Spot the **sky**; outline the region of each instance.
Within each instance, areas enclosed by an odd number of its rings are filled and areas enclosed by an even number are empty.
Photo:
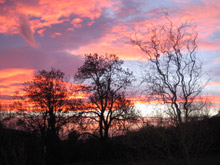
[[[203,94],[209,98],[217,108],[220,106],[220,12],[220,0],[0,0],[0,99],[5,100],[9,99],[13,92],[19,90],[24,82],[32,79],[33,75],[36,70],[56,68],[61,70],[68,74],[73,75],[83,63],[84,54],[91,53],[106,54],[115,54],[125,61],[125,65],[138,74],[138,63],[146,60],[144,54],[136,47],[132,46],[129,42],[128,38],[132,33],[133,28],[139,25],[148,22],[157,23],[163,22],[163,14],[168,13],[170,18],[175,22],[180,22],[187,19],[196,23],[196,29],[198,32],[198,54],[203,63],[204,70],[209,75],[210,79]]]

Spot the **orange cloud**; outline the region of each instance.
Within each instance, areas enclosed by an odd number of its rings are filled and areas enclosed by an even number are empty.
[[[81,1],[69,0],[62,0],[62,2],[59,0],[39,0],[38,3],[31,1],[27,3],[20,1],[14,1],[9,5],[1,1],[2,6],[0,6],[1,13],[0,20],[0,33],[13,34],[21,34],[24,38],[30,45],[34,46],[36,45],[34,40],[33,35],[37,30],[41,30],[49,27],[55,24],[63,23],[64,21],[68,20],[68,17],[73,14],[79,17],[85,17],[89,18],[93,20],[101,16],[103,7],[110,7],[113,3],[108,0],[85,0]],[[25,18],[25,21],[21,21],[20,18],[21,17]],[[38,31],[41,36],[43,35],[42,31]]]
[[[212,82],[206,83],[206,85],[211,86],[219,86],[220,85],[220,81],[216,81]]]
[[[81,24],[83,21],[83,20],[79,18],[76,18],[72,20],[71,23],[74,27],[79,28],[83,25]]]
[[[56,32],[50,36],[52,37],[50,38],[55,38],[59,36],[62,36],[62,34],[58,32]]]
[[[102,7],[110,7],[113,3],[107,0],[96,0],[90,1],[92,0],[74,1],[64,0],[61,2],[58,0],[40,0],[37,4],[29,5],[18,1],[14,2],[13,7],[11,6],[7,6],[3,4],[3,7],[0,8],[5,11],[5,15],[1,15],[0,23],[1,27],[0,33],[18,33],[17,26],[18,28],[18,16],[20,15],[24,15],[28,17],[28,19],[32,17],[35,17],[39,19],[33,19],[29,21],[31,25],[31,29],[32,29],[34,33],[38,28],[42,28],[51,26],[53,24],[61,23],[64,21],[62,20],[58,20],[63,17],[68,17],[72,14],[79,15],[77,16],[83,17],[87,17],[93,20],[96,18],[100,17],[100,16],[102,12]]]
[[[3,14],[0,17],[0,33],[14,34],[19,32],[29,44],[34,45],[35,41],[32,35],[36,32],[43,37],[45,29],[55,24],[59,24],[65,21],[71,21],[69,17],[74,14],[78,17],[74,19],[73,18],[72,23],[75,28],[81,28],[82,18],[90,18],[89,27],[93,24],[95,19],[101,16],[103,7],[112,9],[112,12],[118,13],[121,9],[118,5],[122,2],[112,2],[109,0],[89,0],[77,1],[63,0],[62,3],[58,0],[39,0],[37,4],[30,0],[31,6],[29,3],[25,3],[21,1],[14,1],[12,6],[7,6],[4,0],[0,1],[2,5],[0,8]],[[197,24],[197,29],[199,32],[199,45],[203,49],[213,50],[220,49],[220,46],[217,41],[213,42],[208,42],[207,37],[211,36],[216,29],[220,29],[220,22],[218,21],[220,16],[220,3],[216,0],[211,1],[207,0],[203,0],[203,3],[190,4],[190,2],[186,3],[178,0],[172,0],[179,5],[178,12],[175,12],[172,16],[172,20],[176,22],[187,19],[190,20],[194,19]],[[113,29],[100,40],[90,45],[89,49],[86,46],[74,51],[81,54],[85,54],[84,48],[89,50],[85,52],[96,52],[99,50],[104,53],[108,52],[121,55],[121,57],[128,59],[138,59],[142,57],[139,52],[136,51],[124,42],[120,42],[120,37],[126,33],[127,37],[131,31],[128,30],[128,26],[136,23],[127,22],[112,28]],[[26,18],[25,24],[26,29],[25,33],[20,30],[23,24],[19,21],[21,16]],[[163,18],[156,17],[149,20],[155,23],[162,23],[167,21]],[[73,31],[73,28],[69,28],[68,31]],[[145,13],[147,14],[152,16],[152,13]],[[142,24],[147,22],[141,21]]]
[[[139,95],[141,96],[137,96],[133,98],[127,98],[132,101],[136,104],[163,104],[164,102],[163,103],[162,99],[160,95]],[[215,104],[220,104],[220,96],[212,95],[204,95],[200,96],[193,98],[193,101],[196,102],[209,102]],[[183,100],[178,100],[177,102],[181,103],[185,101]]]
[[[183,4],[178,7],[173,6],[173,8],[168,9],[170,10],[160,9],[154,10],[150,13],[145,13],[149,16],[152,16],[148,19],[140,22],[126,22],[126,24],[128,24],[133,25],[134,29],[143,30],[143,29],[147,29],[151,24],[154,25],[161,25],[169,23],[167,19],[164,16],[166,15],[163,13],[168,13],[170,19],[173,23],[173,25],[179,25],[183,22],[188,21],[192,22],[192,25],[195,26],[195,31],[199,32],[198,33],[198,42],[199,50],[220,50],[220,46],[219,42],[220,40],[213,37],[215,37],[213,33],[217,30],[220,31],[220,24],[219,20],[220,16],[220,4],[218,0],[208,1],[210,0],[203,0],[203,2],[194,4],[189,4],[191,3],[190,1],[183,3],[182,1],[176,0],[172,0],[179,4]],[[131,35],[131,30],[130,33]],[[143,36],[146,37],[148,36]]]
[[[196,29],[199,33],[199,48],[202,49],[209,50],[213,50],[220,49],[219,41],[212,42],[208,41],[207,37],[212,37],[215,30],[220,30],[220,21],[219,23],[220,12],[219,7],[220,9],[220,4],[218,0],[211,0],[213,1],[207,0],[202,0],[202,2],[194,5],[189,5],[182,7],[180,7],[176,13],[176,19],[180,18],[181,15],[183,19],[184,18],[188,17],[190,21],[190,19],[195,21],[197,26]]]
[[[145,59],[144,53],[140,51],[140,49],[136,47],[132,47],[129,43],[129,38],[134,31],[128,27],[132,25],[135,29],[142,29],[140,30],[146,29],[154,24],[155,25],[168,23],[168,21],[163,15],[159,16],[155,13],[151,13],[151,14],[153,17],[147,20],[144,20],[140,22],[132,22],[120,23],[119,25],[115,26],[111,29],[101,38],[97,41],[85,46],[81,46],[79,49],[69,50],[70,53],[75,54],[80,54],[82,55],[86,53],[93,53],[95,52],[103,54],[108,53],[116,54],[120,57],[125,60],[141,60]],[[199,31],[198,42],[199,50],[219,50],[220,46],[219,41],[215,40],[216,41],[210,41],[206,38],[212,35],[214,31],[220,27],[220,22],[217,20],[220,16],[220,11],[216,7],[215,3],[210,3],[206,2],[205,1],[206,5],[193,5],[180,7],[180,9],[174,14],[169,17],[173,22],[174,25],[178,26],[183,22],[187,20],[192,21],[192,25],[196,27],[195,31]],[[220,4],[216,5],[220,8]],[[148,36],[140,36],[143,38]],[[118,8],[114,10],[121,10]],[[146,13],[149,15],[150,13]]]
[[[6,95],[11,96],[13,95],[15,91],[19,91],[23,86],[21,85],[26,81],[31,80],[35,70],[31,69],[5,69],[0,71],[0,95]]]
[[[143,60],[144,56],[144,53],[140,51],[139,47],[133,46],[129,43],[129,38],[126,36],[128,36],[132,33],[126,26],[122,25],[118,25],[109,30],[105,35],[98,40],[87,45],[81,47],[77,49],[67,50],[67,52],[72,54],[83,55],[88,53],[109,54],[115,54],[124,60]]]
[[[204,95],[203,97],[208,99],[209,100],[213,103],[220,103],[220,96],[214,95]]]
[[[41,29],[36,32],[41,36],[44,36],[44,31],[47,29],[45,28],[43,29]]]

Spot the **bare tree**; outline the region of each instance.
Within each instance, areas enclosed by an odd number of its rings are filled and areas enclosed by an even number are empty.
[[[116,127],[121,128],[126,122],[135,120],[138,114],[135,112],[133,104],[125,98],[125,90],[131,83],[134,79],[131,72],[122,68],[123,61],[114,55],[107,55],[89,54],[85,56],[85,60],[84,65],[79,68],[78,72],[75,76],[76,79],[81,80],[84,84],[81,89],[89,94],[89,98],[87,104],[87,110],[85,110],[87,121],[92,121],[88,123],[93,123],[93,127],[97,127],[99,134],[100,139],[106,141],[109,137],[109,130],[114,127],[116,130]]]
[[[65,75],[62,71],[58,70],[52,68],[50,71],[42,70],[37,72],[34,77],[32,81],[27,81],[29,82],[24,83],[24,96],[25,104],[29,106],[29,112],[25,113],[26,115],[24,120],[28,126],[36,131],[41,133],[40,134],[44,143],[43,146],[43,151],[46,155],[47,160],[49,164],[54,164],[54,161],[59,160],[60,156],[58,155],[60,154],[58,142],[59,138],[59,132],[63,126],[70,122],[74,121],[77,117],[76,113],[68,114],[68,112],[76,110],[76,106],[75,101],[70,99],[73,93],[69,82],[65,81]]]
[[[197,32],[193,29],[196,29],[192,22],[188,21],[182,23],[178,26],[174,25],[172,21],[167,17],[168,23],[161,25],[154,25],[150,24],[145,27],[140,33],[136,31],[134,36],[131,39],[132,44],[137,45],[145,54],[148,61],[149,67],[143,81],[147,83],[147,87],[149,94],[159,96],[168,108],[166,112],[174,121],[176,125],[180,125],[188,122],[189,118],[192,113],[202,108],[195,108],[196,99],[201,93],[205,83],[204,74],[202,70],[201,62],[196,54],[197,48]]]
[[[51,71],[42,70],[37,72],[32,81],[26,82],[24,85],[24,90],[26,98],[26,101],[30,103],[31,105],[30,111],[32,112],[36,112],[36,117],[38,114],[42,114],[42,119],[43,125],[39,126],[41,127],[42,134],[47,132],[48,133],[55,135],[53,136],[58,136],[59,130],[62,125],[61,120],[61,114],[64,118],[64,114],[68,112],[68,110],[72,109],[72,104],[71,106],[69,98],[70,94],[71,94],[67,84],[65,81],[65,74],[59,70],[53,69],[52,67]]]

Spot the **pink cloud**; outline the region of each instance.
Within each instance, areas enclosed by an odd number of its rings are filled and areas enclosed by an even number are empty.
[[[143,59],[143,55],[141,51],[137,47],[133,47],[125,42],[129,42],[129,37],[133,31],[129,26],[133,25],[134,28],[146,27],[146,24],[150,22],[154,24],[159,24],[168,23],[168,20],[164,18],[164,13],[170,12],[169,16],[173,23],[178,26],[178,25],[187,20],[192,22],[193,26],[196,26],[195,31],[198,31],[199,35],[198,36],[198,44],[199,50],[206,50],[210,51],[216,50],[220,50],[220,45],[218,39],[207,39],[212,36],[214,31],[220,29],[220,24],[219,20],[220,16],[220,4],[215,1],[211,2],[206,0],[204,0],[204,4],[198,3],[193,4],[190,2],[186,2],[182,3],[182,1],[176,0],[174,2],[181,4],[178,8],[173,7],[167,10],[161,9],[157,9],[158,11],[147,12],[146,15],[152,17],[148,18],[144,18],[141,22],[135,21],[128,21],[124,23],[122,22],[116,26],[115,26],[97,41],[93,42],[86,46],[82,46],[77,49],[70,50],[71,53],[76,54],[82,54],[90,52],[105,53],[113,53],[119,55],[123,59],[134,60],[138,60]],[[116,13],[120,13],[120,7],[113,7]],[[128,37],[126,41],[122,38],[126,36]],[[172,12],[169,11],[176,11]]]
[[[213,1],[207,0],[202,0],[202,2],[193,4],[191,4],[190,0],[189,2],[184,4],[175,10],[175,11],[179,11],[173,14],[174,19],[177,20],[182,20],[186,19],[190,20],[194,20],[197,26],[196,29],[199,33],[198,40],[199,38],[199,47],[200,49],[209,50],[220,50],[220,47],[219,40],[211,40],[207,38],[212,37],[213,37],[213,33],[217,30],[220,30],[220,22],[219,20],[220,16],[220,12],[219,7],[220,9],[220,4],[218,0],[211,0]],[[179,0],[172,0],[178,2],[180,3]]]
[[[199,50],[201,48],[203,50],[220,50],[220,46],[219,41],[210,41],[206,39],[200,39],[198,40]]]
[[[0,0],[0,4],[4,4],[5,2],[5,0]]]
[[[80,18],[76,18],[72,20],[71,23],[75,28],[79,28],[83,25],[81,23],[84,21]]]
[[[62,36],[62,34],[58,32],[56,32],[49,37],[54,38],[55,38],[59,36]]]
[[[220,63],[220,57],[219,57],[215,59],[215,63]]]
[[[81,17],[85,17],[89,18],[93,20],[101,16],[103,6],[104,7],[108,7],[112,5],[111,1],[105,0],[96,0],[90,1],[92,0],[75,1],[63,0],[61,3],[60,0],[45,0],[33,1],[31,0],[27,2],[22,0],[20,1],[13,1],[9,5],[4,3],[4,1],[1,1],[2,5],[0,8],[3,14],[0,15],[0,33],[11,34],[21,34],[28,43],[33,46],[36,46],[36,43],[32,35],[39,29],[44,29],[49,27],[55,24],[63,23],[66,19],[59,19],[61,18],[65,18],[65,16],[67,20],[69,16],[73,14]],[[29,19],[33,17],[37,19]]]
[[[75,54],[83,55],[86,53],[90,53],[107,54],[105,53],[111,54],[115,54],[119,57],[124,60],[142,60],[144,55],[140,50],[138,47],[132,47],[130,43],[126,43],[124,39],[124,41],[119,41],[121,36],[120,35],[119,33],[115,33],[114,29],[113,28],[113,33],[108,33],[98,40],[87,45],[81,47],[77,49],[71,49],[67,50],[68,53]]]
[[[43,29],[41,29],[36,32],[41,36],[44,36],[44,31],[47,29],[45,28]]]
[[[206,85],[211,86],[219,86],[220,85],[220,81],[216,81],[212,82],[206,83]]]

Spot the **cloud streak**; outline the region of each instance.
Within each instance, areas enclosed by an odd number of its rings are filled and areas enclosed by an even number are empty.
[[[38,44],[36,42],[34,38],[33,32],[32,31],[30,27],[30,25],[27,18],[25,17],[27,16],[21,15],[19,18],[19,32],[21,35],[31,46],[36,47],[37,47]]]

